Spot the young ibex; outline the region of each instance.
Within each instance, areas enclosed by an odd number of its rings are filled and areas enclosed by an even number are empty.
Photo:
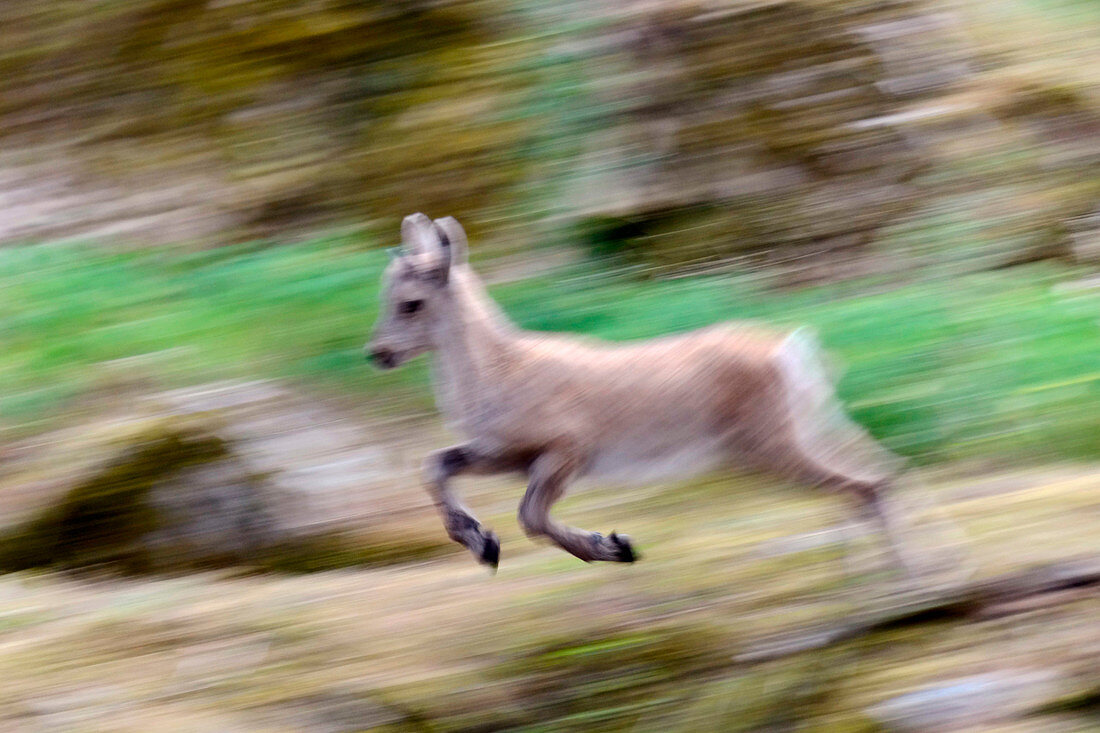
[[[451,479],[457,475],[524,471],[530,483],[519,507],[519,523],[530,537],[546,537],[581,560],[633,562],[637,556],[628,537],[614,533],[604,536],[565,525],[549,515],[572,481],[584,477],[634,482],[688,476],[734,464],[764,468],[807,483],[840,491],[855,499],[863,514],[877,521],[904,566],[883,499],[901,463],[843,415],[812,339],[805,332],[774,333],[748,325],[728,324],[642,342],[617,344],[521,330],[509,323],[467,263],[467,240],[461,225],[451,216],[434,221],[419,213],[404,218],[401,231],[404,249],[385,269],[381,316],[365,353],[379,368],[390,369],[424,352],[433,352],[434,382],[440,409],[470,441],[432,453],[426,461],[427,483],[450,537],[468,548],[480,561],[496,568],[501,550],[496,534],[481,525],[451,489]]]

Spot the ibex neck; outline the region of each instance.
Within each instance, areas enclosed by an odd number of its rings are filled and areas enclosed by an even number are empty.
[[[448,310],[438,321],[434,335],[435,349],[433,360],[435,386],[439,405],[448,418],[464,423],[473,420],[512,359],[517,331],[497,305],[490,298],[474,273],[464,266],[452,270],[449,288],[451,302],[447,304]]]

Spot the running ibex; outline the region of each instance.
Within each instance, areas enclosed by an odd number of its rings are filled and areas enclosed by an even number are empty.
[[[480,561],[496,568],[501,550],[496,534],[481,525],[452,490],[451,479],[461,474],[525,472],[530,483],[519,507],[519,523],[530,537],[546,537],[581,560],[631,562],[637,557],[628,536],[581,531],[551,518],[550,511],[572,482],[582,477],[633,482],[685,477],[735,464],[767,469],[804,482],[840,491],[855,499],[863,514],[879,522],[899,563],[902,559],[884,497],[901,463],[843,414],[812,338],[803,331],[775,333],[745,324],[726,324],[642,342],[615,344],[518,329],[497,307],[467,263],[467,238],[460,224],[451,216],[434,221],[419,213],[404,218],[401,231],[404,248],[384,272],[381,315],[365,354],[378,366],[388,370],[422,353],[432,352],[437,401],[444,414],[470,441],[431,454],[426,463],[426,481],[451,539],[467,547]]]

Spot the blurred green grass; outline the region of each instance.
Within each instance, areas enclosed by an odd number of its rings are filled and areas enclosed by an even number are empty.
[[[844,368],[839,391],[856,418],[893,449],[921,463],[992,456],[1023,463],[1100,457],[1100,294],[1095,287],[1064,287],[1072,273],[1049,264],[917,281],[889,291],[864,283],[833,284],[791,292],[772,292],[751,276],[713,276],[642,282],[586,265],[582,270],[561,271],[496,286],[491,290],[518,324],[531,329],[578,332],[615,340],[650,337],[729,319],[755,319],[781,326],[812,325]],[[227,378],[284,378],[323,395],[336,396],[365,418],[431,412],[432,400],[425,359],[395,372],[379,373],[364,364],[361,349],[372,327],[386,254],[366,247],[362,236],[346,234],[278,247],[253,244],[197,252],[171,248],[126,253],[69,242],[0,249],[0,425],[17,434],[36,431],[64,417],[74,400],[124,375],[171,387]]]

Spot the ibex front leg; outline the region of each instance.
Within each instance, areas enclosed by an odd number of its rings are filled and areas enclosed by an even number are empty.
[[[434,452],[425,460],[425,471],[428,489],[440,513],[449,537],[469,549],[479,561],[495,569],[499,563],[500,543],[496,534],[482,526],[451,489],[450,479],[463,473],[487,474],[522,469],[522,463],[480,449],[471,442]]]
[[[608,537],[568,526],[553,519],[549,513],[551,508],[564,494],[569,482],[575,476],[576,463],[566,456],[553,453],[545,453],[538,457],[529,467],[529,485],[519,509],[519,523],[529,537],[546,536],[566,551],[587,562],[596,561],[634,562],[636,556],[628,537],[618,535],[614,532]]]

